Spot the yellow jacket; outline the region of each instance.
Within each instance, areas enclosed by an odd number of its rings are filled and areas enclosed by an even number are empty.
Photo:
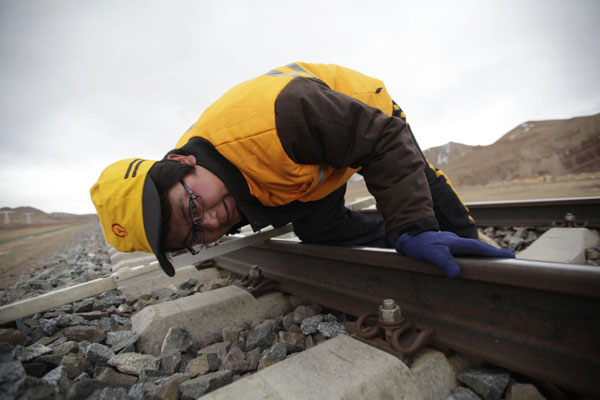
[[[392,117],[393,103],[382,81],[341,66],[298,62],[284,67],[277,68],[263,75],[235,86],[208,108],[197,121],[179,140],[176,147],[183,147],[194,138],[201,138],[209,142],[219,153],[239,170],[247,184],[250,193],[263,205],[269,207],[283,206],[295,201],[305,202],[321,199],[340,187],[358,170],[364,175],[368,188],[376,198],[388,231],[405,231],[412,225],[426,225],[426,229],[435,228],[431,199],[423,170],[424,164],[405,124],[400,118]]]

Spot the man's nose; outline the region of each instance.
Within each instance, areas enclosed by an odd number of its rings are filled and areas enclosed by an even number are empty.
[[[219,226],[219,222],[218,218],[217,211],[215,208],[211,208],[213,209],[205,210],[204,218],[201,224],[199,225],[203,228],[208,229],[213,229],[218,227]]]

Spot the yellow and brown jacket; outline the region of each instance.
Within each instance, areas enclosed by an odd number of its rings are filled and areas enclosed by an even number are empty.
[[[341,66],[298,62],[274,70],[232,88],[207,109],[198,120],[179,140],[176,147],[185,149],[196,155],[198,162],[221,178],[232,193],[240,210],[255,230],[271,224],[277,227],[293,220],[304,203],[324,198],[343,185],[355,172],[360,171],[384,218],[388,233],[417,232],[437,229],[430,192],[424,172],[424,162],[403,119],[391,117],[393,103],[382,81]]]

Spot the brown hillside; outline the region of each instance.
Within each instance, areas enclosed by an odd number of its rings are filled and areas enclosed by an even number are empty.
[[[47,225],[82,223],[92,221],[96,219],[96,214],[91,214],[81,215],[66,213],[46,213],[38,209],[31,207],[20,207],[14,208],[4,207],[0,209],[0,229],[12,229],[21,227]],[[7,219],[4,213],[6,211],[10,212]]]
[[[600,113],[592,116],[579,117],[565,120],[533,121],[521,124],[503,136],[490,146],[475,146],[468,152],[450,160],[443,168],[457,186],[483,185],[484,184],[528,177],[549,175],[554,176],[600,171]]]

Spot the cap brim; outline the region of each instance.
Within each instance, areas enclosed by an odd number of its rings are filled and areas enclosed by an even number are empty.
[[[149,174],[145,177],[142,200],[144,227],[147,240],[161,267],[166,274],[171,277],[175,275],[174,267],[164,252],[162,246],[161,238],[162,236],[162,216],[160,200],[160,196],[156,187]]]

